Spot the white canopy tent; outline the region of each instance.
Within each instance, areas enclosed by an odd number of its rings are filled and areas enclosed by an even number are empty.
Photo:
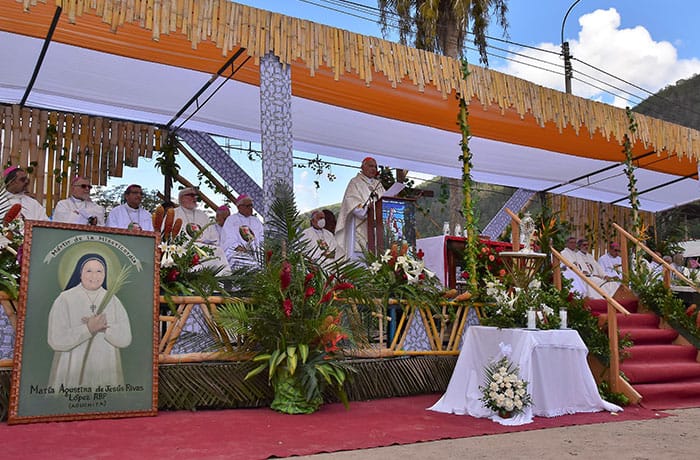
[[[89,39],[84,47],[67,44],[57,39],[50,44],[36,81],[26,101],[28,106],[71,111],[156,124],[164,126],[211,77],[211,73],[92,49]],[[368,155],[376,156],[380,164],[425,173],[450,177],[462,177],[458,132],[411,121],[415,114],[392,118],[318,100],[296,91],[292,102],[294,149],[351,160],[359,160]],[[546,190],[592,200],[627,205],[627,179],[619,162],[559,151],[481,136],[477,133],[469,143],[474,156],[473,178],[478,181],[534,190]],[[194,110],[189,110],[172,125],[223,136],[260,142],[260,92],[258,86],[233,77],[230,81],[220,76],[198,100],[203,101],[211,96],[188,121],[182,123]],[[0,75],[0,102],[14,104],[21,102],[41,50],[44,40],[4,29],[0,20],[0,62],[7,63]],[[693,201],[698,197],[697,168],[693,178],[645,167],[636,171],[641,209],[655,212]],[[367,89],[357,98],[374,98],[373,84],[361,87]],[[471,112],[481,116],[482,107],[472,103]],[[677,161],[690,161],[687,152],[685,156],[679,155]],[[657,156],[646,161],[650,165],[659,160]],[[433,97],[426,91],[417,97]],[[79,18],[76,24],[63,27],[81,27]],[[597,149],[596,144],[591,141],[590,150]],[[509,130],[507,121],[500,129]],[[618,157],[623,158],[621,145]],[[499,117],[491,111],[490,118]]]

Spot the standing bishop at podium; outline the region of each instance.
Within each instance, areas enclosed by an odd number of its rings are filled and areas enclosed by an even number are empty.
[[[349,182],[344,195],[336,226],[335,238],[338,244],[350,259],[361,259],[363,249],[367,246],[368,229],[367,224],[367,211],[373,212],[374,202],[380,198],[385,191],[381,183],[378,179],[378,171],[376,159],[367,156],[362,162],[360,173]]]

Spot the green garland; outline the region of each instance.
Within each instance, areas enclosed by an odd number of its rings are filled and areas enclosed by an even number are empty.
[[[463,95],[459,95],[459,107],[458,122],[462,134],[462,138],[460,142],[461,152],[459,159],[462,163],[463,167],[462,180],[463,201],[462,206],[462,211],[465,218],[465,228],[467,231],[467,242],[464,254],[464,266],[468,274],[472,293],[476,293],[478,288],[477,271],[477,260],[479,248],[478,231],[476,224],[475,206],[476,208],[475,198],[473,194],[473,181],[471,175],[472,165],[472,154],[469,148],[469,140],[471,136],[468,120],[469,111],[467,101]],[[469,75],[468,63],[466,59],[461,59],[463,77],[466,81]]]
[[[636,238],[640,238],[642,231],[641,219],[639,213],[639,195],[637,189],[637,182],[634,173],[635,167],[633,161],[632,143],[629,135],[625,134],[624,140],[625,167],[624,172],[628,179],[628,183],[629,199],[632,212],[632,223],[631,227],[632,233]],[[637,124],[631,109],[627,106],[626,111],[629,124],[628,127],[631,134],[634,135],[637,130]]]

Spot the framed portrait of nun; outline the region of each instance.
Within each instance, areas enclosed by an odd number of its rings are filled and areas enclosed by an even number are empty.
[[[158,233],[49,222],[26,221],[22,254],[20,288],[8,423],[13,424],[33,422],[156,415],[157,411],[157,361],[159,294]]]

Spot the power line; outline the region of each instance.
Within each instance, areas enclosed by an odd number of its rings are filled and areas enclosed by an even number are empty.
[[[378,8],[346,0],[317,0],[321,2],[336,6],[333,7],[309,0],[298,0],[305,3],[355,17],[364,20],[378,23],[382,11]],[[669,104],[680,107],[689,112],[698,113],[692,109],[665,98],[579,59],[573,58],[580,63],[643,92],[653,97],[658,98]],[[496,41],[543,53],[553,54],[559,56],[559,52],[544,49],[510,40],[487,36],[488,41]],[[582,72],[576,71],[587,77],[604,85],[643,101],[647,98],[632,93],[605,81]],[[487,48],[491,48],[518,56],[559,67],[557,64],[513,51],[493,46],[487,43]],[[487,55],[537,69],[552,72],[552,70],[525,62],[515,60],[487,51]],[[579,78],[578,81],[606,94],[624,99],[630,102],[628,98],[615,93],[609,89],[602,87]],[[393,17],[386,26],[398,30],[398,15],[392,11],[388,11],[389,18]],[[466,46],[465,49],[472,51],[479,51]],[[355,14],[346,10],[356,11],[363,14]],[[467,35],[473,35],[471,32],[467,31]]]

